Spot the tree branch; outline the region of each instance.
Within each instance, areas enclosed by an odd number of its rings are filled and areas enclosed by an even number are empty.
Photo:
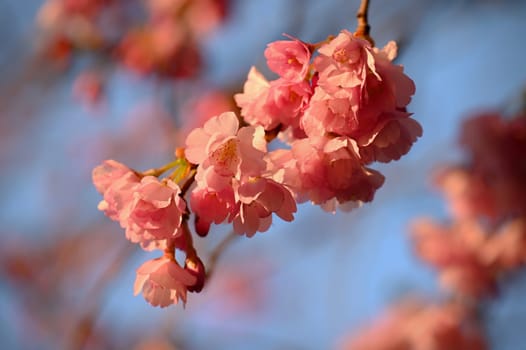
[[[373,47],[374,45],[374,41],[369,34],[370,34],[370,26],[368,23],[368,16],[369,0],[362,0],[360,6],[356,15],[358,24],[355,32],[355,36],[359,37],[366,40],[370,42]]]

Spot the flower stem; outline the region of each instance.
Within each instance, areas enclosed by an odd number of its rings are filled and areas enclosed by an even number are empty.
[[[236,237],[240,236],[233,231],[231,231],[214,249],[211,253],[209,259],[207,269],[207,279],[209,279],[213,272],[216,264],[219,258],[231,242],[233,242]]]
[[[318,49],[322,46],[332,41],[335,37],[334,35],[329,35],[325,40],[315,43],[313,43],[308,45],[310,50],[312,52]]]
[[[194,260],[197,255],[196,251],[193,245],[193,241],[187,219],[183,219],[182,225],[183,231],[184,236],[185,234],[185,243],[186,241],[185,248],[186,258],[192,260]]]
[[[195,178],[196,173],[196,169],[194,168],[192,168],[189,173],[190,175],[183,185],[181,187],[181,196],[184,196],[190,187],[193,183]]]
[[[160,167],[147,170],[142,173],[143,176],[153,176],[158,177],[165,172],[179,165],[180,163],[180,159],[177,159]]]

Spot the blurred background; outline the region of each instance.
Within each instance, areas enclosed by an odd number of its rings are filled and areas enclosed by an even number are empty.
[[[105,159],[115,159],[141,171],[171,161],[175,147],[182,145],[186,131],[213,111],[214,115],[231,107],[231,94],[240,92],[249,69],[253,64],[271,78],[263,54],[266,44],[287,33],[308,42],[317,42],[344,29],[354,30],[358,0],[230,0],[187,1],[183,10],[176,6],[179,22],[169,23],[163,17],[171,10],[170,1],[112,0],[24,0],[0,0],[0,211],[0,349],[329,349],[405,295],[440,296],[434,271],[415,258],[407,232],[410,221],[421,216],[447,219],[446,205],[430,184],[431,171],[442,164],[463,159],[456,140],[462,119],[486,110],[515,113],[524,101],[526,45],[526,1],[498,0],[433,1],[429,0],[373,0],[370,5],[369,20],[377,47],[395,39],[399,44],[398,62],[418,87],[409,109],[424,128],[424,135],[400,161],[376,166],[387,178],[373,202],[350,213],[329,214],[307,203],[300,206],[294,223],[275,222],[268,232],[234,240],[221,254],[213,276],[201,294],[190,294],[186,308],[179,305],[163,309],[151,307],[141,296],[133,297],[135,269],[156,254],[143,252],[126,240],[120,227],[96,209],[100,196],[91,183],[91,169]],[[494,301],[487,302],[484,326],[492,349],[520,349],[526,346],[523,326],[526,322],[526,274],[519,272]],[[214,227],[208,238],[196,242],[205,259],[227,233],[228,227]]]

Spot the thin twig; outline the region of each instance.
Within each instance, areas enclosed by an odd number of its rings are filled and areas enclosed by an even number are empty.
[[[133,255],[134,247],[128,244],[126,244],[117,252],[114,259],[97,279],[91,289],[87,294],[90,301],[85,310],[78,315],[77,319],[73,321],[74,327],[70,339],[67,340],[69,349],[83,349],[90,338],[94,334],[97,319],[100,313],[103,294],[107,287],[112,281],[117,273],[119,273],[124,265]]]
[[[193,166],[190,170],[190,175],[183,185],[181,187],[181,196],[184,196],[194,182],[196,174],[196,170]]]
[[[362,38],[370,42],[373,47],[374,45],[374,41],[370,35],[370,26],[368,22],[368,16],[369,0],[362,0],[360,6],[356,15],[358,23],[355,33],[355,36]]]
[[[209,258],[208,265],[207,279],[209,279],[212,274],[212,273],[219,258],[224,251],[228,246],[235,238],[239,236],[238,234],[237,234],[233,231],[231,231],[215,248],[211,253]]]

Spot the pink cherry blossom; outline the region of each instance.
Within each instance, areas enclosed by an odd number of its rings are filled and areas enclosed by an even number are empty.
[[[418,122],[410,118],[398,118],[383,118],[382,122],[378,123],[376,127],[371,134],[365,135],[357,141],[360,147],[360,155],[365,163],[369,163],[374,161],[385,162],[389,162],[393,160],[398,160],[409,151],[412,145],[418,137],[422,136],[422,128]]]
[[[207,187],[217,192],[229,185],[233,177],[240,178],[241,174],[250,175],[259,175],[267,168],[263,157],[266,151],[265,133],[262,127],[244,127],[238,130],[239,122],[234,113],[228,112],[213,118],[206,122],[203,128],[196,129],[189,134],[186,140],[187,148],[185,152],[187,159],[194,164],[199,164],[197,171],[196,180],[201,187]]]
[[[379,103],[380,99],[393,104],[395,108],[401,109],[406,107],[410,103],[412,95],[415,93],[415,85],[412,79],[407,76],[402,65],[393,64],[392,60],[396,54],[396,43],[390,42],[381,50],[375,50],[373,54],[375,61],[375,65],[379,78],[370,76],[372,81],[382,81],[382,90],[369,89],[368,94],[379,93],[376,98],[372,98],[375,104]]]
[[[308,106],[305,111],[300,123],[306,134],[310,137],[320,137],[330,133],[348,136],[355,134],[361,125],[357,115],[357,111],[359,104],[359,93],[349,94],[347,92],[333,96],[320,87],[316,87],[313,95]],[[369,124],[376,120],[364,120]]]
[[[185,305],[187,298],[187,292],[188,288],[196,283],[197,279],[193,274],[179,266],[177,262],[173,259],[163,256],[163,257],[148,261],[137,269],[137,275],[134,286],[134,294],[137,295],[142,292],[144,297],[151,305],[156,306],[164,307],[177,303],[180,299]]]
[[[237,142],[235,137],[239,128],[239,123],[238,119],[233,112],[226,112],[207,121],[202,128],[197,128],[192,131],[186,139],[185,157],[192,163],[197,164],[203,164],[208,157],[210,153],[221,150],[222,153],[218,152],[214,158],[220,158],[215,160],[223,168],[223,172],[229,172],[233,174],[240,160],[237,151]],[[224,157],[219,157],[224,153]]]
[[[92,172],[92,180],[94,185],[99,193],[104,194],[113,183],[120,178],[129,173],[135,173],[129,168],[123,164],[114,160],[105,160],[102,164],[94,168]]]
[[[307,106],[312,94],[312,89],[309,83],[305,81],[293,82],[283,79],[278,79],[270,83],[266,104],[266,110],[268,114],[273,116],[279,121],[282,126],[282,129],[291,126],[295,128],[299,128],[299,118]]]
[[[213,191],[207,188],[203,188],[197,187],[191,192],[190,203],[192,211],[196,216],[195,220],[195,225],[196,231],[199,235],[204,236],[208,233],[211,223],[220,224],[235,213],[237,209],[235,201],[233,188],[230,185],[217,192]]]
[[[422,219],[413,224],[413,234],[417,254],[425,261],[439,270],[441,285],[447,289],[465,297],[478,298],[495,292],[496,285],[496,276],[481,253],[488,244],[488,233],[476,222],[472,221],[458,222],[450,227],[441,225],[426,219]]]
[[[180,192],[179,186],[170,180],[163,180],[162,182],[153,176],[145,176],[134,190],[132,202],[128,209],[128,214],[124,221],[126,229],[126,237],[134,243],[140,243],[144,250],[163,249],[166,247],[166,241],[182,235],[181,230],[182,216],[186,210],[186,205],[183,199],[179,196]]]
[[[331,93],[340,88],[347,89],[351,89],[355,87],[363,87],[367,76],[370,73],[374,75],[380,80],[380,76],[376,72],[375,64],[372,47],[368,41],[356,37],[350,32],[344,30],[332,40],[318,49],[319,54],[314,61],[314,65],[319,74],[319,78],[318,85],[328,92]]]
[[[462,127],[461,136],[461,143],[467,151],[471,161],[470,171],[471,177],[484,184],[484,191],[489,202],[493,204],[496,217],[505,216],[526,215],[526,180],[526,166],[522,166],[526,147],[526,114],[519,114],[510,119],[497,114],[489,113],[479,115],[466,121]]]
[[[311,55],[309,47],[304,43],[298,40],[285,40],[281,41],[276,41],[269,44],[264,54],[267,60],[267,63],[270,69],[285,79],[292,82],[300,82],[304,80],[308,72]]]
[[[304,202],[308,200],[308,198],[304,198],[301,193],[302,185],[298,167],[297,166],[297,162],[291,149],[277,149],[268,153],[265,158],[267,165],[266,177],[270,178],[279,183],[286,185],[291,191],[295,197],[297,202]]]
[[[98,209],[104,212],[106,216],[115,221],[119,221],[124,228],[123,220],[127,212],[127,208],[131,203],[134,191],[140,181],[139,176],[133,171],[124,165],[113,160],[107,160],[102,165],[95,167],[92,173],[93,182],[98,191],[103,194],[103,200],[98,204]]]
[[[356,38],[349,32],[342,32],[339,36],[320,48],[320,55],[315,61],[315,65],[319,71],[319,78],[312,97],[301,118],[300,125],[309,137],[318,137],[329,134],[351,137],[356,140],[364,163],[375,161],[388,162],[399,158],[407,152],[422,132],[420,125],[407,113],[405,109],[415,91],[414,82],[402,72],[404,67],[392,64],[391,60],[396,54],[396,46],[393,41],[382,50],[372,49],[367,41]]]
[[[245,84],[243,93],[237,94],[234,97],[237,104],[241,109],[241,114],[247,122],[253,125],[261,125],[266,130],[271,130],[279,126],[283,129],[289,126],[299,127],[299,116],[307,106],[309,100],[312,94],[312,89],[309,83],[303,80],[297,81],[293,81],[283,78],[278,79],[269,83],[253,66],[249,73]]]
[[[350,201],[357,202],[367,202],[372,200],[377,189],[383,184],[384,178],[379,172],[366,168],[361,164],[356,143],[351,139],[342,137],[331,139],[322,138],[317,145],[308,139],[295,141],[292,145],[292,152],[296,161],[296,165],[301,182],[300,192],[304,192],[309,200],[317,204],[321,204],[335,198],[342,204]]]
[[[246,122],[252,125],[259,125],[263,126],[265,130],[271,130],[277,127],[280,122],[279,116],[269,113],[267,109],[267,102],[270,88],[270,84],[264,76],[254,67],[249,70],[248,76],[243,88],[243,93],[234,94],[234,99],[241,110],[241,114]]]
[[[245,234],[250,237],[257,232],[264,232],[268,230],[272,222],[272,213],[276,214],[285,221],[293,221],[293,215],[296,211],[296,204],[290,191],[284,186],[270,179],[261,177],[257,178],[249,178],[238,184],[236,191],[236,195],[240,204],[239,211],[233,220],[234,231],[239,234]]]
[[[467,167],[455,166],[449,166],[436,171],[434,181],[436,185],[441,191],[446,200],[449,212],[455,220],[473,220],[481,216],[486,216],[491,218],[495,218],[497,214],[497,210],[495,201],[484,180],[477,176]]]

